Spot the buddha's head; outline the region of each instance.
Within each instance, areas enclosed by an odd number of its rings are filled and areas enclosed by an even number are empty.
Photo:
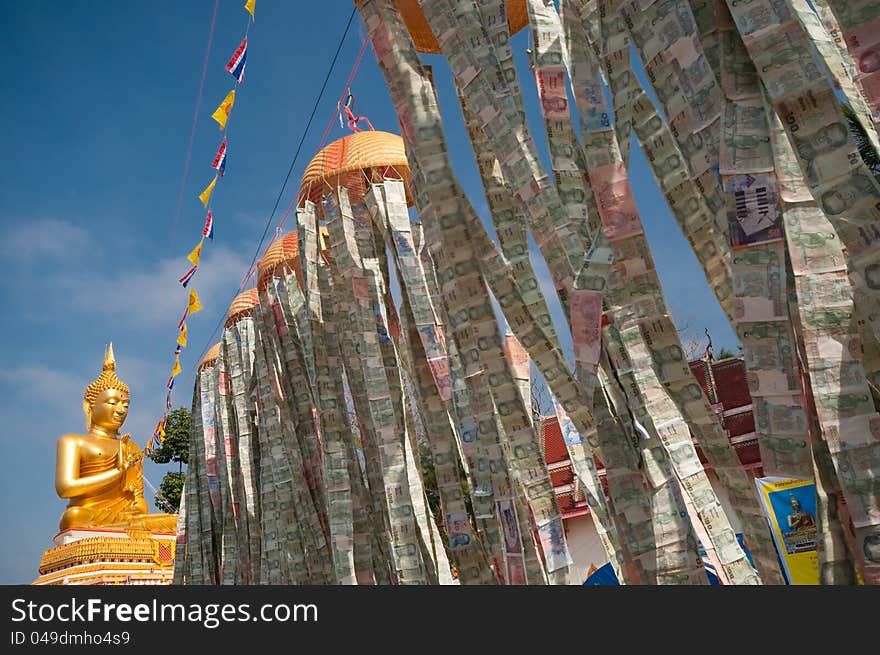
[[[115,433],[120,429],[126,418],[129,405],[129,390],[126,384],[117,378],[115,371],[115,360],[111,343],[108,347],[103,365],[103,370],[100,376],[87,387],[83,399],[83,409],[86,416],[86,429],[90,430],[94,425]]]

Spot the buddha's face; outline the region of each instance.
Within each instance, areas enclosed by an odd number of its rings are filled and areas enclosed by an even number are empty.
[[[122,427],[127,415],[129,406],[129,397],[127,393],[110,387],[99,394],[91,410],[91,421],[92,425],[115,431]]]

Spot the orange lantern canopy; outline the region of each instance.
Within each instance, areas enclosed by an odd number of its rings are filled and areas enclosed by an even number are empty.
[[[307,199],[320,207],[320,200],[339,187],[346,187],[351,200],[361,200],[370,182],[380,183],[385,179],[402,179],[407,189],[411,177],[402,137],[382,131],[364,131],[351,134],[328,145],[317,153],[305,170],[298,195],[298,201],[301,206]]]
[[[198,368],[199,371],[215,366],[219,355],[221,344],[217,343],[207,350],[205,354],[199,363]]]
[[[261,288],[269,282],[273,276],[292,270],[295,274],[301,289],[304,289],[300,262],[298,236],[297,231],[292,231],[277,239],[268,247],[258,265],[258,276],[257,289]]]
[[[260,302],[256,288],[252,288],[241,293],[233,299],[228,309],[224,325],[226,329],[243,318],[248,316],[252,316],[254,307]]]

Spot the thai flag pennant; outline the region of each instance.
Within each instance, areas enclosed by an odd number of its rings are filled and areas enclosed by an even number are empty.
[[[194,265],[188,270],[186,274],[179,279],[179,282],[185,289],[193,277],[198,267],[198,266]]]
[[[247,54],[247,38],[245,37],[225,67],[228,72],[237,80],[238,84],[241,84],[243,80],[245,66]]]
[[[171,390],[172,388],[173,390],[174,380],[175,375],[171,375],[173,376],[170,376],[166,384],[167,389]]]
[[[166,412],[170,412],[172,405],[172,396],[170,390],[169,391],[166,396]]]
[[[214,235],[214,231],[212,211],[209,209],[206,219],[203,231],[202,236],[213,240]]]
[[[211,167],[217,170],[220,176],[223,177],[225,172],[227,145],[227,140],[225,136],[212,163]]]
[[[182,330],[189,312],[189,308],[188,305],[184,313],[177,326],[179,331]]]
[[[161,445],[163,443],[166,433],[164,428],[165,422],[165,418],[163,418],[158,424],[154,433],[154,437],[159,441],[157,442]]]

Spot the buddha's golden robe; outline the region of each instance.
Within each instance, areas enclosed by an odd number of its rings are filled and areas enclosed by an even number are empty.
[[[99,492],[72,498],[60,521],[60,529],[77,528],[121,528],[134,531],[161,532],[176,532],[177,515],[168,514],[149,514],[146,500],[143,496],[143,465],[139,462],[127,469],[122,479],[110,482]],[[87,459],[81,455],[79,471],[80,477],[88,477],[114,470],[117,466],[118,454],[92,456]],[[137,445],[126,441],[126,457],[134,457],[138,452]]]

